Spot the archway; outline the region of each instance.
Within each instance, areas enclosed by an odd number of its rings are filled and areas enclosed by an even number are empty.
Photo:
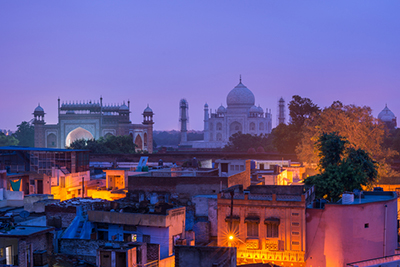
[[[93,135],[88,131],[80,127],[78,127],[69,133],[66,138],[65,144],[68,148],[74,141],[81,139],[89,140],[90,139],[94,139]]]
[[[238,132],[242,132],[242,125],[238,122],[236,121],[230,124],[230,136],[231,136],[236,133]]]
[[[217,137],[216,135],[217,141],[222,141],[222,134],[221,133],[217,133]]]
[[[112,133],[107,133],[104,137],[106,138],[110,136],[114,136],[113,135]]]
[[[138,134],[135,139],[135,143],[137,147],[138,150],[143,150],[143,148],[142,139],[140,135]]]
[[[57,146],[57,138],[55,134],[53,133],[52,133],[48,135],[47,138],[47,148],[56,148]]]
[[[249,130],[251,131],[255,131],[255,123],[253,122],[251,122],[249,126]]]
[[[218,122],[220,123],[217,123],[217,130],[220,131],[222,130],[222,123]]]

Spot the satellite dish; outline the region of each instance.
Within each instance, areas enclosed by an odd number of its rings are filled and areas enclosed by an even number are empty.
[[[25,218],[29,217],[30,213],[28,211],[24,210],[20,212],[19,215],[20,217]]]

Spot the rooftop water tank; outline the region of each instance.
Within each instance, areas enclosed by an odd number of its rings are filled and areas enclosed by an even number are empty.
[[[342,204],[352,204],[354,201],[354,194],[352,193],[343,193],[342,198]]]

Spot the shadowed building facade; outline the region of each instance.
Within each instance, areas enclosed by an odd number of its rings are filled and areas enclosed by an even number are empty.
[[[143,122],[140,124],[132,124],[129,117],[130,111],[130,103],[128,100],[128,105],[123,104],[119,105],[103,105],[103,101],[101,97],[99,102],[66,102],[61,104],[58,98],[58,124],[46,124],[44,117],[45,113],[43,108],[39,105],[35,108],[34,113],[35,147],[58,148],[64,148],[70,146],[71,143],[79,139],[97,139],[111,135],[115,136],[128,135],[132,136],[134,142],[137,146],[137,150],[145,150],[152,154],[153,148],[153,112],[151,108],[147,106],[143,113]]]

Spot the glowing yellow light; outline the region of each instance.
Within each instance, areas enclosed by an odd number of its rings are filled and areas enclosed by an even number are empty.
[[[229,237],[229,240],[233,240],[234,238],[233,234],[232,236],[231,234]]]

